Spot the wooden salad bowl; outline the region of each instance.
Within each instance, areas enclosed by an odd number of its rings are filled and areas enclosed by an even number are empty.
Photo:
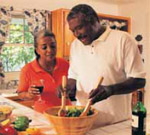
[[[88,116],[76,117],[62,117],[57,115],[60,108],[60,106],[58,106],[56,107],[48,108],[44,113],[44,114],[46,117],[50,122],[52,124],[58,135],[85,135],[91,128],[94,122],[95,121],[98,114],[98,111],[96,109],[92,108],[93,114]],[[67,109],[75,108],[80,109],[85,108],[82,106],[66,106]]]

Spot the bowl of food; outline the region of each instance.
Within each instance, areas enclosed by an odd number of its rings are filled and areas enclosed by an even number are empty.
[[[11,106],[7,105],[0,105],[0,122],[1,122],[9,118],[11,114],[13,109],[12,108]]]
[[[84,116],[80,117],[80,114],[83,112],[84,108],[83,106],[66,106],[67,109],[66,116],[62,117],[57,115],[60,108],[60,106],[58,106],[56,107],[48,108],[44,113],[47,118],[53,126],[57,133],[57,134],[62,135],[85,135],[85,133],[89,131],[93,124],[96,119],[97,115],[98,115],[98,111],[96,109],[92,108],[90,110],[87,115],[88,116]]]

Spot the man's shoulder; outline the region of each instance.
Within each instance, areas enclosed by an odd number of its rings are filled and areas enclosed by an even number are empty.
[[[76,38],[77,39],[74,39],[71,45],[71,48],[76,49],[82,47],[80,46],[84,46],[82,42]]]
[[[111,30],[112,34],[118,36],[116,35],[125,36],[129,36],[130,34],[128,32],[120,30],[113,29]]]
[[[72,44],[76,44],[79,43],[77,44],[81,43],[76,37],[72,42]]]
[[[126,32],[127,31],[115,30],[111,30],[111,34],[108,36],[110,36],[114,39],[117,39],[120,40],[118,39],[122,40],[133,39],[133,38],[130,33]]]

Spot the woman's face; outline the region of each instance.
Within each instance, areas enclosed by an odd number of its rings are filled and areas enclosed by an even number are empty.
[[[56,41],[54,37],[40,37],[42,38],[38,39],[36,51],[40,56],[40,60],[47,61],[51,61],[55,59],[56,55],[57,48],[56,45]]]

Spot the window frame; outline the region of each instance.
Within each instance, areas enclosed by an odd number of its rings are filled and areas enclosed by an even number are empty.
[[[26,20],[25,15],[21,14],[23,13],[19,13],[15,14],[17,13],[12,13],[11,16],[11,18],[18,18],[23,19],[23,32],[22,30],[23,36],[23,43],[6,43],[3,45],[8,46],[21,46],[19,45],[24,46],[24,45],[27,46],[34,46],[34,42],[33,44],[27,43],[25,43],[25,32],[31,32],[28,30],[29,31],[25,31],[25,18]],[[9,38],[6,39],[10,39],[10,31],[10,27],[8,27],[8,35],[7,35]],[[13,31],[12,29],[11,31]],[[19,32],[21,32],[20,30]],[[15,30],[14,29],[14,31],[15,31]]]
[[[25,23],[26,25],[25,18],[26,20],[25,15],[22,14],[24,13],[18,12],[20,13],[16,12],[18,13],[13,13],[11,14],[11,18],[14,18],[23,19],[23,29],[18,32],[22,32],[23,34],[23,43],[10,43],[6,42],[4,45],[4,47],[9,47],[13,46],[18,47],[24,46],[25,47],[33,47],[34,49],[34,43],[25,43],[25,32],[30,32],[29,29],[26,31],[25,30]],[[10,26],[9,24],[8,30],[8,34],[6,38],[9,42],[10,36],[10,31],[17,31],[15,30],[10,30]],[[20,72],[21,70],[22,69],[15,71],[16,70],[8,71],[3,71],[6,73],[16,72]],[[34,42],[34,39],[33,40]],[[2,50],[3,52],[3,49]]]

